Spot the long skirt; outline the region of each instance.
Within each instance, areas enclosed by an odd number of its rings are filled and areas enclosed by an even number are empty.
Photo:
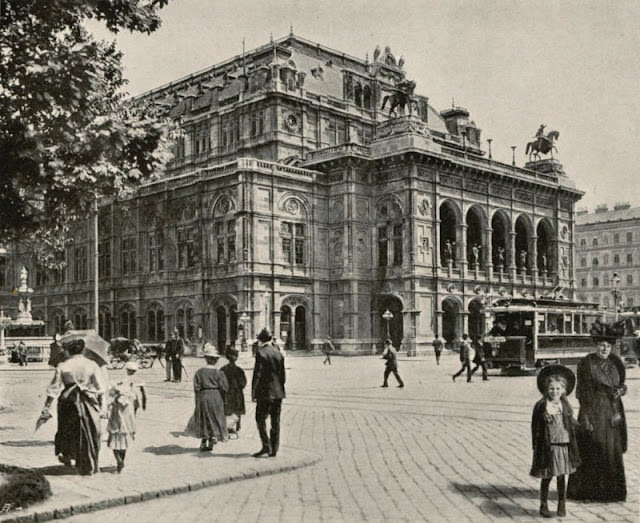
[[[86,392],[80,390],[75,384],[66,387],[59,398],[57,407],[58,427],[55,437],[55,455],[62,455],[64,460],[76,460],[76,466],[81,474],[91,474],[99,471],[98,460],[100,445],[100,409],[96,398]]]
[[[601,501],[605,502],[626,501],[626,483],[623,459],[623,426],[612,422],[613,413],[610,402],[605,396],[596,395],[594,399],[595,407],[590,410],[589,420],[595,429],[590,432],[583,429],[578,430],[576,436],[582,462],[575,473],[570,476],[568,484],[567,495],[569,499]]]
[[[126,450],[135,438],[136,429],[135,420],[135,415],[132,401],[124,405],[115,401],[112,405],[107,425],[108,437],[107,445],[114,450]]]
[[[197,437],[211,439],[215,441],[221,441],[227,439],[228,434],[227,430],[223,398],[218,389],[205,389],[196,393],[195,399],[194,426],[193,435]]]

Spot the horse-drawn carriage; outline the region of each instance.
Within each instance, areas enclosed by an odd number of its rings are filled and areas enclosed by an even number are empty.
[[[128,361],[136,361],[141,369],[148,368],[152,366],[155,355],[136,339],[131,339],[121,337],[110,340],[109,352],[110,360],[107,366],[108,369],[122,369]]]

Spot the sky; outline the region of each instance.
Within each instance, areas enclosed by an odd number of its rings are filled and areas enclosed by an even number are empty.
[[[376,45],[390,46],[396,57],[404,56],[407,76],[417,82],[416,92],[429,97],[430,104],[440,111],[453,104],[467,108],[485,140],[491,137],[493,158],[511,163],[511,146],[516,144],[516,164],[522,167],[527,160],[525,149],[541,123],[560,133],[556,155],[568,175],[585,194],[577,207],[594,211],[596,204],[626,202],[640,207],[640,164],[637,160],[640,126],[640,3],[636,0],[544,0],[528,1],[502,0],[406,0],[236,0],[230,3],[213,0],[173,0],[161,11],[162,27],[150,36],[126,33],[115,36],[122,56],[131,96],[165,84],[242,53],[243,37],[247,51],[293,32],[298,36],[362,59],[368,54],[371,60]],[[99,37],[114,39],[113,35],[92,23],[91,28]]]

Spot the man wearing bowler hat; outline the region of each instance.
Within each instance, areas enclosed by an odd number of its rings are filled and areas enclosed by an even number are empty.
[[[275,457],[279,449],[280,419],[282,400],[285,396],[285,370],[284,359],[281,353],[271,340],[271,333],[266,329],[262,329],[257,338],[259,343],[255,355],[255,361],[252,382],[252,401],[256,402],[255,417],[262,444],[261,450],[252,455],[256,458],[265,455]],[[271,417],[271,429],[268,435],[266,425],[267,417]]]

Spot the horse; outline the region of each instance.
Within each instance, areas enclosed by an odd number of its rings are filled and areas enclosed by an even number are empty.
[[[553,159],[553,150],[557,150],[553,142],[559,138],[559,131],[550,131],[546,137],[543,135],[536,136],[532,142],[527,143],[525,154],[529,154],[529,160],[541,158],[540,154],[551,154],[551,158]]]
[[[393,114],[397,115],[396,108],[399,107],[404,111],[407,106],[409,110],[409,114],[411,114],[412,106],[415,106],[416,111],[418,107],[417,102],[412,95],[416,85],[415,81],[403,81],[398,84],[396,92],[389,95],[384,96],[381,108],[383,111],[388,100],[390,104],[389,113],[389,118]]]

